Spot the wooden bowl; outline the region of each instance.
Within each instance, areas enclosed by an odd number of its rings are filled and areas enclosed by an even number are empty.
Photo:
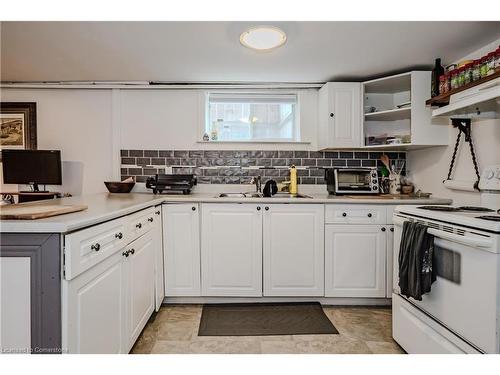
[[[105,185],[110,193],[130,193],[135,184],[135,182],[104,182]]]

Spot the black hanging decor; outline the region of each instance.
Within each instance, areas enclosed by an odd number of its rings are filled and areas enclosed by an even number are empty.
[[[479,183],[480,177],[478,165],[474,150],[473,143],[471,135],[471,119],[467,118],[451,118],[452,126],[459,129],[458,134],[447,177],[444,181],[452,179],[453,169],[457,153],[460,145],[461,138],[462,132],[465,137],[465,141],[469,144],[471,156],[477,180],[474,184],[474,189],[479,190]]]

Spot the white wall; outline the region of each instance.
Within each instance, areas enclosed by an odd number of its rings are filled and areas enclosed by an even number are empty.
[[[4,101],[37,102],[37,137],[38,149],[60,149],[63,161],[72,162],[63,164],[63,173],[66,177],[73,176],[72,181],[63,180],[63,190],[77,194],[82,191],[89,194],[104,191],[105,187],[102,181],[109,180],[112,176],[111,90],[87,90],[41,89],[30,90],[20,89],[3,89],[0,93],[0,99]],[[61,187],[53,189],[59,191]],[[81,178],[83,181],[74,181]],[[79,172],[83,167],[83,173]]]
[[[203,126],[204,120],[204,92],[200,90],[132,90],[120,90],[120,108],[121,148],[126,149],[175,149],[180,150],[211,149],[274,150],[278,149],[285,150],[297,149],[302,150],[316,150],[317,144],[317,90],[299,90],[301,139],[305,144],[276,144],[206,143],[200,142],[204,132]]]
[[[291,150],[317,150],[317,89],[299,90],[301,138],[304,143],[296,144],[262,144],[254,143],[242,144],[200,143],[203,134],[204,96],[201,90],[115,89],[33,89],[3,88],[0,92],[0,100],[5,101],[37,101],[37,132],[39,149],[58,149],[62,150],[63,166],[63,191],[70,192],[75,195],[83,193],[87,194],[105,191],[103,181],[119,178],[119,149],[165,149],[188,150],[198,149]],[[13,190],[15,186],[2,185],[2,190]],[[59,191],[61,187],[52,189]]]
[[[446,178],[454,147],[458,130],[449,125],[449,145],[445,147],[438,147],[408,152],[407,157],[409,175],[416,187],[425,191],[432,192],[435,196],[451,198],[456,204],[467,205],[480,205],[480,194],[476,192],[467,192],[447,189],[441,182]],[[493,164],[500,164],[500,119],[482,119],[472,121],[472,135],[480,170],[481,171],[485,166]],[[455,163],[455,170],[454,179],[461,180],[475,181],[475,175],[469,149],[467,144],[462,143],[459,154]],[[497,48],[500,43],[499,39],[459,60],[464,60],[477,58]]]

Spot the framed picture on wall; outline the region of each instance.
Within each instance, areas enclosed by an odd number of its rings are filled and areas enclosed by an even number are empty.
[[[0,150],[5,149],[37,149],[36,119],[36,103],[32,102],[0,102]]]

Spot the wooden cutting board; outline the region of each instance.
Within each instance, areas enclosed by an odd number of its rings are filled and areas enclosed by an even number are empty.
[[[84,205],[35,205],[14,204],[8,205],[0,206],[0,219],[5,220],[29,220],[45,218],[59,215],[81,211],[87,209],[88,207]]]

